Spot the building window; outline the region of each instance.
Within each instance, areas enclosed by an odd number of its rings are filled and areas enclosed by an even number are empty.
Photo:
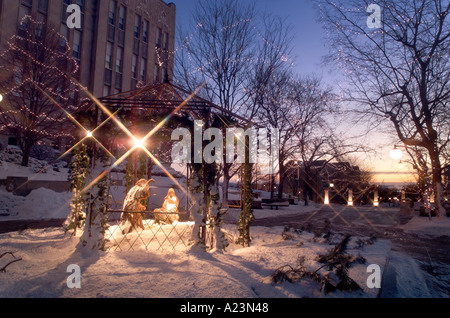
[[[133,55],[132,60],[132,78],[137,79],[138,75],[138,71],[137,67],[138,57],[135,55]]]
[[[69,3],[72,1],[68,0],[63,0],[62,17],[62,23],[65,24],[67,23],[67,20],[69,16],[69,13],[67,11],[68,6],[72,3]]]
[[[124,47],[125,42],[125,38],[126,18],[126,7],[122,6],[120,6],[119,10],[118,29],[119,29],[118,34],[118,45],[122,47]]]
[[[109,13],[108,18],[108,23],[107,38],[110,42],[114,43],[115,39],[115,33],[116,13],[117,5],[116,1],[110,1]]]
[[[46,15],[48,12],[48,0],[39,0],[38,3],[38,11],[41,13]]]
[[[106,48],[106,60],[105,67],[108,69],[112,70],[112,61],[113,47],[111,43],[107,43]]]
[[[31,13],[31,9],[28,7],[24,6],[20,6],[19,12],[18,31],[18,35],[22,37],[26,36],[26,34],[29,24],[29,19],[25,17],[30,16]]]
[[[85,7],[84,9],[85,3],[85,1],[83,0],[76,0],[76,4],[80,7],[81,17],[81,26],[85,25],[84,24],[84,15]]]
[[[109,10],[109,14],[108,19],[109,24],[114,25],[115,25],[116,17],[116,11],[117,5],[116,1],[112,0],[110,2]]]
[[[161,43],[162,31],[159,27],[157,30],[156,37],[156,47],[159,48],[161,47]]]
[[[37,34],[39,37],[43,37],[46,31],[46,23],[47,17],[46,15],[41,13],[37,13],[37,16],[36,16],[38,24],[37,30]]]
[[[110,94],[111,88],[109,86],[105,85],[103,91],[103,96],[109,96]]]
[[[140,80],[144,83],[146,83],[147,72],[146,71],[147,66],[147,62],[146,60],[142,58],[141,60],[140,69]]]
[[[60,38],[60,46],[63,51],[67,48],[69,39],[69,33],[70,35],[69,28],[64,24],[62,24],[60,28],[60,33],[62,36],[62,38]]]
[[[134,36],[137,40],[138,39],[140,38],[141,26],[141,17],[138,15],[137,14],[135,18],[134,32]]]
[[[169,34],[166,32],[164,33],[163,48],[166,52],[167,51],[169,46]]]
[[[123,49],[119,47],[117,48],[116,61],[116,72],[118,73],[122,73],[123,71]]]
[[[138,15],[135,16],[134,35],[133,50],[133,54],[138,55],[139,55],[140,43],[141,25],[141,17]]]
[[[125,31],[126,21],[126,7],[122,6],[120,6],[119,13],[119,29],[123,31]]]
[[[81,54],[81,32],[79,31],[74,31],[73,50],[73,57],[79,60],[80,60]]]
[[[8,137],[8,146],[18,146],[18,139],[15,137]]]
[[[164,81],[165,83],[169,83],[170,81],[169,74],[167,66],[164,68]]]
[[[30,9],[32,6],[33,0],[22,0],[21,3],[25,6],[29,7]]]
[[[159,64],[156,64],[155,66],[154,83],[160,83],[160,80],[161,68]]]
[[[143,24],[143,36],[142,38],[143,42],[148,43],[148,36],[149,26],[149,22],[145,20]]]

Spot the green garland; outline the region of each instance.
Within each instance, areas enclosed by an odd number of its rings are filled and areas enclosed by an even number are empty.
[[[239,235],[238,244],[242,244],[244,247],[248,247],[251,241],[250,232],[250,225],[254,218],[253,211],[253,204],[252,181],[252,174],[253,164],[247,163],[243,167],[244,170],[243,175],[243,186],[242,190],[243,206],[238,223],[238,228],[240,236]]]
[[[85,195],[81,192],[86,184],[86,175],[89,169],[90,159],[87,154],[87,146],[83,144],[75,150],[74,155],[70,164],[68,181],[70,181],[70,191],[74,193],[71,206],[71,213],[64,227],[66,231],[73,231],[73,235],[76,235],[78,229],[82,229],[84,227],[86,219],[86,200]]]

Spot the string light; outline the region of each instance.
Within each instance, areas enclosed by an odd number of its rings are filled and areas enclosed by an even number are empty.
[[[67,39],[54,29],[48,26],[45,34],[40,32],[46,26],[45,22],[35,20],[30,16],[24,16],[21,21],[20,34],[12,36],[8,42],[5,50],[0,55],[0,59],[13,62],[0,66],[0,71],[7,76],[3,82],[2,93],[7,103],[2,103],[0,110],[0,119],[2,123],[1,131],[22,131],[26,133],[31,133],[37,138],[45,138],[52,139],[64,137],[70,140],[74,137],[67,125],[69,122],[67,116],[68,112],[74,112],[79,108],[71,103],[78,91],[77,84],[72,78],[79,70],[79,66],[76,60],[72,55]],[[45,87],[48,101],[37,95],[27,97],[31,88]],[[46,36],[54,36],[54,43],[57,43],[57,47],[49,45],[46,41],[39,41],[39,37],[44,40]],[[65,105],[64,109],[59,109],[52,105],[51,100],[59,100]],[[29,70],[38,69],[44,79],[40,80]],[[50,57],[44,60],[36,55],[41,53]],[[20,63],[25,60],[25,67]],[[53,82],[48,82],[50,75]],[[36,102],[39,107],[33,107]],[[24,102],[27,98],[32,100]]]

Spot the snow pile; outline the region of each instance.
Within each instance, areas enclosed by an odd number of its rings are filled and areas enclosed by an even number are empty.
[[[450,219],[445,217],[443,219],[439,219],[433,218],[430,221],[429,218],[423,217],[418,217],[416,216],[404,225],[398,226],[399,228],[404,230],[407,233],[413,233],[421,235],[427,235],[440,236],[445,235],[450,236]]]
[[[316,270],[322,265],[317,262],[318,256],[329,252],[341,238],[337,236],[335,242],[306,232],[291,232],[292,236],[286,236],[286,231],[283,227],[274,228],[252,227],[253,240],[250,249],[231,244],[226,252],[210,254],[189,250],[184,252],[146,251],[100,252],[77,248],[78,239],[66,235],[59,229],[33,230],[0,235],[1,252],[12,250],[23,260],[10,266],[6,273],[0,273],[0,297],[81,297],[170,298],[229,298],[346,297],[376,297],[379,290],[367,290],[366,285],[368,264],[376,263],[384,268],[390,244],[381,240],[364,246],[352,239],[348,244],[349,252],[366,259],[367,264],[361,264],[351,268],[350,276],[361,286],[362,290],[347,292],[337,291],[325,295],[321,290],[321,285],[310,279],[302,279],[295,283],[275,283],[270,279],[276,269],[285,265],[295,266],[301,258],[309,270]],[[81,289],[69,289],[66,284],[68,276],[67,267],[73,263],[81,267]]]
[[[57,193],[51,190],[43,188],[41,188],[31,192],[27,197],[16,196],[3,190],[0,190],[0,206],[11,215],[8,217],[2,217],[0,220],[10,221],[11,220],[38,220],[61,219],[66,219],[70,211],[70,202],[72,198],[72,193]]]
[[[22,152],[20,149],[14,148],[8,148],[0,152],[0,163],[6,162],[7,163],[11,163],[15,165],[20,165],[22,161]],[[29,161],[29,167],[33,172],[38,173],[36,172],[46,173],[49,168],[47,162],[38,160],[30,156]]]
[[[0,152],[0,179],[5,179],[8,177],[26,177],[30,179],[37,180],[67,181],[68,174],[67,163],[61,161],[53,165],[54,166],[49,165],[47,161],[43,161],[30,157],[29,162],[29,167],[24,167],[20,165],[22,160],[22,150],[15,148],[8,148]]]

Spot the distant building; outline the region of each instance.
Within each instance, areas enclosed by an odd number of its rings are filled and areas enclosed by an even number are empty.
[[[291,162],[287,171],[286,186],[286,193],[291,193],[295,196],[301,193],[300,197],[308,196],[308,200],[312,200],[316,202],[323,202],[324,190],[331,187],[335,191],[341,191],[340,195],[336,195],[335,200],[344,202],[346,199],[346,189],[359,188],[361,183],[366,183],[363,173],[358,166],[354,166],[347,162],[329,162],[325,160],[318,160],[306,165],[301,162],[297,163]]]
[[[0,49],[4,49],[5,44],[15,34],[20,34],[22,27],[19,23],[25,15],[32,15],[52,26],[56,27],[61,34],[66,37],[71,48],[73,56],[78,60],[80,67],[78,78],[79,82],[98,98],[134,89],[140,85],[167,82],[171,82],[173,78],[173,57],[175,37],[176,6],[172,3],[168,4],[160,0],[0,0]],[[68,17],[72,14],[66,10],[71,3],[77,5],[81,10],[81,28],[70,28],[68,24]],[[16,142],[14,137],[3,136],[0,140],[12,145]]]

